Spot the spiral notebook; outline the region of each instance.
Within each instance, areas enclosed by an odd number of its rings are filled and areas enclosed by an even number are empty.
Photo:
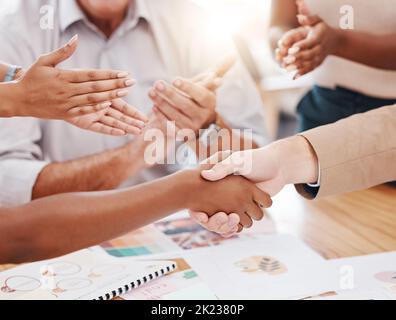
[[[132,258],[113,258],[86,249],[60,258],[23,265],[0,273],[0,300],[109,300],[174,271],[177,267],[173,261],[137,261]]]

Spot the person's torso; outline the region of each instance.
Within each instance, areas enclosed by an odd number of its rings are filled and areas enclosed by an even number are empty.
[[[396,33],[396,4],[394,0],[347,0],[305,0],[312,13],[319,15],[326,23],[335,28],[340,28],[342,20],[345,15],[344,6],[353,9],[353,20],[354,30],[364,32],[380,35]],[[396,98],[396,71],[375,69],[367,66],[333,56],[329,56],[326,60],[314,73],[315,82],[319,85],[325,87],[333,88],[337,86],[344,87],[371,96],[383,98]]]

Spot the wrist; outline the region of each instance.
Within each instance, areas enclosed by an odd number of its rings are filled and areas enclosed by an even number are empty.
[[[335,56],[342,57],[343,55],[343,50],[345,47],[345,43],[347,40],[347,36],[345,30],[338,29],[334,28],[331,28],[332,36],[332,44],[330,47],[332,48],[332,52],[330,54]]]
[[[279,162],[280,170],[286,184],[296,184],[309,183],[313,184],[318,181],[319,173],[318,159],[313,148],[307,139],[302,136],[295,136],[278,142],[273,145],[274,151]]]
[[[187,169],[189,170],[183,170],[169,177],[172,180],[170,184],[171,188],[170,189],[172,193],[173,199],[176,199],[175,202],[179,210],[184,209],[189,209],[195,207],[198,198],[197,196],[197,192],[200,188],[202,184],[203,180],[199,170]]]
[[[0,103],[1,115],[3,117],[12,117],[25,116],[25,114],[22,101],[19,99],[24,96],[19,89],[19,84],[16,82],[7,82],[9,83],[4,83],[0,85],[1,91],[1,105]]]

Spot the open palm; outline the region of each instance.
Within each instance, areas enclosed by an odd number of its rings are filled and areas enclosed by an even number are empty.
[[[143,119],[143,118],[138,110],[121,99],[116,99],[111,102],[111,104],[107,109],[99,111],[95,113],[73,117],[67,120],[69,123],[82,129],[88,130],[99,133],[116,136],[121,136],[129,134],[136,135],[140,134],[145,124],[144,122],[136,119]]]

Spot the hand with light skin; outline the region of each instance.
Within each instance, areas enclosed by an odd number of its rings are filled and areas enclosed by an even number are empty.
[[[63,47],[51,53],[42,56],[26,71],[21,70],[16,74],[15,81],[1,84],[2,94],[5,109],[1,116],[26,116],[44,119],[55,119],[67,121],[81,128],[101,133],[113,135],[140,134],[142,128],[147,120],[146,116],[133,107],[127,104],[120,99],[128,94],[128,89],[135,84],[134,80],[128,78],[128,74],[122,71],[108,70],[62,70],[55,67],[60,63],[71,57],[77,48],[78,40],[76,35]]]
[[[191,79],[178,78],[171,84],[161,81],[156,82],[154,86],[149,92],[149,96],[153,102],[154,106],[153,110],[156,114],[160,114],[169,121],[174,121],[178,129],[192,129],[198,136],[199,130],[207,128],[218,119],[216,108],[217,104],[216,91],[222,84],[224,77],[236,62],[235,56],[231,55],[225,58],[221,63],[212,69],[201,74]]]
[[[297,136],[276,142],[264,148],[233,153],[227,158],[214,166],[211,170],[203,171],[201,176],[210,181],[218,181],[229,175],[237,174],[243,176],[256,184],[262,190],[272,196],[276,196],[287,184],[314,183],[318,181],[318,159],[310,143],[303,136]],[[222,212],[209,218],[205,213],[199,212],[191,212],[191,217],[196,221],[209,230],[220,234],[226,237],[230,237],[243,230],[243,226],[240,223],[239,216],[234,214],[228,215]]]
[[[276,59],[282,67],[289,71],[296,71],[295,79],[313,71],[321,65],[329,55],[337,55],[341,36],[339,30],[332,28],[324,22],[317,16],[311,14],[304,1],[297,1],[299,13],[297,17],[301,27],[291,30],[285,34],[279,42],[279,47],[276,51]]]

